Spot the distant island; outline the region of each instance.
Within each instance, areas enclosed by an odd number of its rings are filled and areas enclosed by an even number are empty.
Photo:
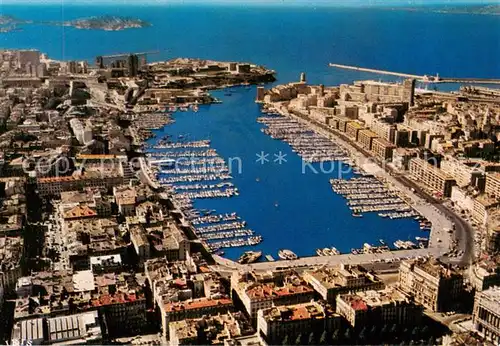
[[[500,15],[500,4],[492,4],[488,5],[473,5],[451,6],[447,5],[433,6],[425,6],[403,7],[393,7],[390,9],[397,10],[403,10],[415,12],[428,12],[448,14],[466,14],[489,15]]]
[[[140,19],[127,18],[123,17],[111,16],[102,16],[100,17],[95,17],[79,19],[63,22],[63,25],[73,27],[78,29],[91,30],[117,31],[134,28],[141,28],[146,27],[152,25],[147,22]]]
[[[6,33],[20,30],[22,25],[31,24],[36,24],[72,27],[85,30],[94,30],[117,31],[135,28],[141,28],[151,26],[151,24],[145,21],[138,19],[114,16],[103,16],[77,19],[69,21],[59,22],[61,21],[50,21],[38,22],[22,20],[6,15],[0,15],[0,33]]]
[[[11,16],[4,15],[0,15],[0,33],[5,33],[13,31],[19,30],[19,25],[23,24],[27,24],[31,23],[30,21],[26,21],[17,19]]]

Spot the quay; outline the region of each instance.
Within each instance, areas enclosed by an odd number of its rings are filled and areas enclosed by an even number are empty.
[[[304,257],[294,260],[285,260],[262,262],[243,265],[222,257],[214,255],[213,257],[216,263],[214,266],[216,268],[249,271],[270,271],[292,268],[304,268],[318,266],[333,266],[347,263],[355,265],[371,265],[375,266],[379,265],[383,266],[392,263],[397,263],[402,260],[412,258],[439,257],[441,253],[440,248],[427,248],[423,249],[418,249],[391,251],[380,253],[371,253],[352,255],[354,254],[344,254],[332,256],[322,256]],[[265,256],[267,260],[269,255]]]
[[[389,71],[346,65],[331,63],[328,65],[331,67],[349,70],[379,74],[395,76],[399,77],[415,79],[418,81],[426,83],[445,83],[468,84],[500,84],[500,79],[480,78],[472,78],[450,77],[441,77],[438,75],[434,76],[420,75],[416,75],[404,73]]]

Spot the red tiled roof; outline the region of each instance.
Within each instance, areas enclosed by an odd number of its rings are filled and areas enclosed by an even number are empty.
[[[91,305],[95,307],[110,305],[127,303],[136,301],[144,298],[142,294],[133,293],[129,294],[123,293],[118,293],[113,295],[105,294],[99,296],[99,298],[91,300]]]
[[[204,299],[199,299],[191,301],[184,302],[168,303],[164,305],[166,313],[167,312],[186,310],[196,310],[198,309],[214,307],[226,305],[227,306],[232,305],[232,301],[229,299],[210,299],[202,298]]]
[[[63,218],[66,219],[70,219],[81,218],[92,217],[97,216],[97,212],[87,206],[77,206],[73,208],[65,212],[64,211]]]
[[[367,305],[363,300],[359,299],[355,299],[351,301],[351,307],[355,310],[368,310],[368,306]]]
[[[274,297],[283,297],[285,296],[299,294],[313,292],[313,289],[305,285],[300,285],[296,286],[288,285],[284,287],[277,288],[270,285],[264,285],[260,285],[252,288],[246,291],[247,295],[252,299],[258,299]]]

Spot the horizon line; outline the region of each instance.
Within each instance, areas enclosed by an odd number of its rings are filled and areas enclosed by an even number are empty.
[[[160,7],[200,5],[207,6],[257,6],[268,7],[272,6],[295,7],[311,6],[318,7],[366,8],[397,7],[425,7],[442,5],[461,6],[468,6],[472,5],[477,6],[500,5],[500,0],[415,0],[411,1],[397,0],[392,1],[382,0],[352,0],[344,1],[314,0],[296,1],[278,0],[192,0],[171,0],[167,1],[157,0],[146,0],[140,3],[132,0],[106,0],[102,1],[88,0],[43,0],[39,1],[33,0],[0,0],[0,6],[14,6],[18,5],[27,6],[76,6],[80,5],[91,6],[98,6],[117,5],[134,7],[156,6]]]

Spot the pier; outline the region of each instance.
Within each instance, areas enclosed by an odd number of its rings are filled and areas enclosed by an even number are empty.
[[[417,75],[405,73],[382,70],[377,69],[360,67],[349,65],[344,65],[340,64],[330,63],[329,66],[335,68],[365,72],[384,75],[389,75],[393,76],[406,78],[415,79],[420,82],[429,83],[446,83],[469,84],[493,84],[500,85],[500,79],[482,78],[472,78],[450,77],[441,77],[438,75],[434,76],[422,75]]]

